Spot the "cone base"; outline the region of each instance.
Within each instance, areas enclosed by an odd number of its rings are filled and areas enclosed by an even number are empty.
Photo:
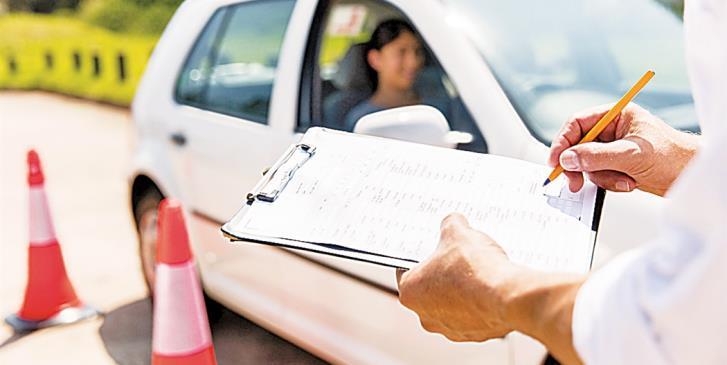
[[[193,354],[177,356],[168,356],[157,354],[152,354],[152,365],[215,365],[217,364],[213,345],[205,349]]]
[[[18,314],[11,314],[5,318],[5,322],[9,324],[17,332],[26,332],[54,326],[70,324],[95,317],[101,313],[99,311],[87,305],[83,305],[79,307],[69,307],[62,310],[47,319],[41,320],[29,320],[21,318]]]

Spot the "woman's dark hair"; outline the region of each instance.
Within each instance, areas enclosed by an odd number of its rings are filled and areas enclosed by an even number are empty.
[[[418,36],[412,25],[403,20],[397,19],[392,19],[381,22],[375,29],[372,34],[370,39],[366,44],[364,56],[369,78],[373,83],[374,91],[378,85],[378,76],[376,71],[368,64],[368,53],[372,50],[380,50],[386,45],[398,38],[402,33],[409,32],[418,38]]]
[[[406,32],[416,35],[416,32],[412,26],[408,22],[397,19],[391,19],[383,22],[378,25],[372,34],[370,39],[367,44],[367,51],[374,49],[379,50],[383,47],[397,38],[403,33]]]

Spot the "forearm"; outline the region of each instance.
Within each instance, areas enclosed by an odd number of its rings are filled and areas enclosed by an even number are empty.
[[[572,314],[576,296],[580,287],[585,280],[585,276],[562,274],[550,274],[523,269],[506,284],[504,300],[506,311],[505,316],[514,329],[535,338],[545,345],[551,353],[563,364],[578,364],[582,363],[574,348],[572,336]]]

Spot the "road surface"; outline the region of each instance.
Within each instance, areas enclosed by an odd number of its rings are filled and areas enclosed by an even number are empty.
[[[51,213],[70,278],[80,299],[107,313],[104,317],[72,325],[42,330],[26,335],[17,335],[5,324],[0,325],[0,364],[149,364],[151,354],[151,304],[147,297],[137,254],[137,241],[130,213],[125,175],[131,147],[132,125],[127,110],[41,92],[0,92],[0,315],[3,317],[20,309],[26,282],[28,236],[26,164],[26,152],[34,147],[40,155],[44,170]],[[213,338],[219,364],[317,364],[321,361],[228,310],[218,322],[212,325]]]

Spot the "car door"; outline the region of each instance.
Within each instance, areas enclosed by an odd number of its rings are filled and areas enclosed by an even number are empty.
[[[340,119],[359,102],[364,100],[373,93],[360,78],[366,71],[349,58],[364,56],[355,50],[368,40],[372,30],[379,22],[393,18],[408,20],[416,27],[416,19],[408,19],[405,13],[389,2],[374,0],[350,0],[346,1],[321,1],[312,24],[301,77],[298,126],[296,130],[303,132],[314,125],[341,130]],[[448,118],[450,129],[469,136],[469,140],[459,144],[456,148],[483,153],[487,153],[487,144],[480,130],[462,101],[457,89],[439,63],[438,58],[427,46],[423,39],[426,50],[426,62],[415,87],[422,98],[441,101],[433,104]],[[447,356],[450,362],[469,363],[488,361],[495,363],[508,362],[507,343],[500,341],[493,341],[486,344],[455,344],[442,338],[435,342],[418,326],[409,326],[408,322],[406,328],[388,329],[385,324],[381,324],[382,332],[405,333],[408,340],[406,346],[400,345],[399,359],[410,359],[415,357],[405,351],[417,351],[423,357],[429,357],[431,361],[439,356]],[[338,270],[341,274],[380,288],[381,292],[396,295],[394,269],[344,259],[303,252],[303,256]],[[394,302],[390,306],[398,306],[391,318],[405,317],[412,314]]]
[[[371,96],[373,91],[363,77],[366,73],[364,56],[358,49],[368,40],[373,29],[382,21],[394,18],[407,20],[416,27],[416,20],[407,18],[402,11],[388,2],[373,0],[355,0],[357,1],[322,2],[312,28],[303,69],[301,84],[298,130],[303,131],[313,126],[342,129],[340,120],[359,103]],[[426,45],[426,39],[422,39],[426,61],[418,77],[414,87],[422,99],[434,100],[433,105],[445,115],[450,125],[450,129],[469,136],[469,142],[459,144],[456,148],[483,153],[487,153],[487,143],[462,100],[457,89],[439,63],[439,57]],[[311,258],[339,268],[365,279],[395,290],[394,277],[390,269],[317,255],[309,255]]]
[[[275,85],[278,60],[285,33],[295,2],[291,0],[263,0],[229,5],[216,10],[194,44],[178,77],[174,95],[179,109],[169,127],[176,154],[183,154],[176,169],[177,180],[182,187],[187,205],[195,214],[224,221],[238,209],[245,194],[259,178],[262,173],[291,141],[292,123],[274,123],[270,117],[271,98]]]

